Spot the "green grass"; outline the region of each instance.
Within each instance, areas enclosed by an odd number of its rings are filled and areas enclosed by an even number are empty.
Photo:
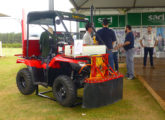
[[[14,56],[16,54],[22,54],[22,48],[4,48],[2,49],[3,53],[3,56]]]
[[[137,79],[131,81],[127,80],[124,80],[124,93],[123,99],[114,104],[94,109],[84,109],[79,106],[74,107],[70,108],[63,107],[56,102],[46,99],[39,97],[34,94],[26,96],[22,95],[18,90],[16,84],[16,80],[15,80],[18,70],[25,66],[22,64],[16,64],[16,57],[11,56],[12,52],[8,52],[6,57],[1,57],[0,60],[0,116],[0,120],[165,120],[165,112],[161,109],[159,105]],[[4,51],[21,52],[21,49],[5,49]],[[122,73],[125,73],[125,69],[121,69]],[[82,95],[82,89],[79,94]],[[45,88],[40,88],[43,90]]]
[[[4,48],[22,48],[22,43],[3,43],[2,46]]]

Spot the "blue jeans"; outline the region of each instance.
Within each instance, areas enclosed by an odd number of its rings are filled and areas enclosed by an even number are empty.
[[[134,77],[134,49],[133,48],[126,51],[126,57],[127,71],[127,75],[130,77]]]
[[[115,66],[114,64],[115,67],[115,69],[117,72],[119,68],[118,65],[118,52],[113,52],[113,58]]]
[[[107,50],[107,54],[109,54],[108,58],[109,64],[112,68],[114,71],[114,63],[112,50]]]

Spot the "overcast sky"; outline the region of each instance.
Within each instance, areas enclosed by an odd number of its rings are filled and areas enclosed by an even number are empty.
[[[24,9],[27,14],[30,11],[37,11],[48,10],[49,2],[49,0],[1,0],[0,3],[0,13],[2,13],[10,16],[13,18],[6,18],[0,17],[0,33],[15,32],[21,32],[21,28],[20,21],[22,17],[22,9]],[[54,0],[54,9],[56,10],[69,12],[72,7],[73,9],[73,7],[69,0]]]

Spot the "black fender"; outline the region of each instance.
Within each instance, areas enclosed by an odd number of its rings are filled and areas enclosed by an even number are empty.
[[[28,66],[27,67],[28,69],[31,74],[32,78],[33,85],[34,83],[35,85],[39,82],[45,82],[44,75],[44,69],[43,68],[39,68]]]

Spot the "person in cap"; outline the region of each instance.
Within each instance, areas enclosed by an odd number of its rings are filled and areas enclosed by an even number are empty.
[[[92,24],[91,23],[87,23],[85,27],[86,28],[86,32],[83,37],[83,44],[90,45],[94,44],[93,43],[93,41],[91,37],[92,29]]]
[[[113,70],[114,68],[114,63],[112,49],[113,51],[113,45],[116,40],[116,36],[114,31],[113,30],[108,28],[109,27],[109,23],[108,19],[104,18],[106,19],[103,19],[103,24],[102,22],[103,28],[97,31],[96,35],[96,39],[99,45],[106,45],[107,49],[107,53],[109,54],[108,58],[109,64],[112,68]]]

